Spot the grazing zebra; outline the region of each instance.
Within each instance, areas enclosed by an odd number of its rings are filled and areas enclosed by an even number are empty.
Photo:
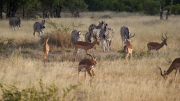
[[[13,27],[15,31],[15,27],[17,26],[19,31],[20,27],[21,20],[18,18],[11,18],[9,21],[9,28],[12,27]]]
[[[38,37],[40,37],[40,34],[41,32],[43,37],[43,31],[45,27],[45,20],[42,20],[41,24],[40,22],[35,22],[33,27],[34,29],[34,33],[33,34],[35,37],[35,32],[39,32]]]

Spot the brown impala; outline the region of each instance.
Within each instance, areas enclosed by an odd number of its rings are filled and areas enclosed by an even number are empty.
[[[151,50],[156,50],[158,54],[158,50],[161,49],[165,44],[167,47],[167,38],[166,34],[168,33],[165,34],[166,38],[163,37],[163,33],[162,35],[162,39],[160,39],[164,42],[160,43],[154,42],[150,42],[147,44],[148,50],[149,53]]]
[[[176,80],[177,71],[179,70],[180,73],[180,58],[176,58],[172,63],[167,71],[164,71],[164,74],[162,74],[162,71],[160,67],[157,68],[160,69],[161,77],[162,75],[165,79],[168,78],[169,74],[175,69],[176,70],[175,74],[175,78],[174,79]]]
[[[92,57],[93,58],[91,59],[84,59],[79,62],[78,69],[78,83],[79,81],[79,75],[81,71],[84,72],[85,72],[85,79],[86,77],[86,73],[87,71],[90,76],[91,77],[95,76],[94,71],[95,65],[97,64],[96,61],[96,57],[93,57],[89,54],[86,55],[88,55]]]
[[[99,39],[96,35],[95,41],[91,43],[88,42],[78,41],[74,43],[74,50],[75,48],[74,57],[74,61],[76,56],[77,59],[77,53],[79,48],[82,49],[84,49],[86,52],[86,54],[89,54],[90,49],[92,49],[97,43],[99,46]]]

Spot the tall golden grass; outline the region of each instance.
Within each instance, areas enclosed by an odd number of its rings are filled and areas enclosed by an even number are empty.
[[[96,50],[91,51],[91,53],[98,57],[95,72],[95,76],[93,79],[92,84],[89,84],[89,76],[85,81],[82,74],[80,80],[82,85],[68,95],[70,97],[76,96],[75,101],[140,101],[180,101],[180,78],[178,74],[175,82],[174,80],[174,70],[170,75],[168,80],[164,80],[160,75],[160,71],[156,67],[160,66],[163,70],[167,70],[174,59],[179,57],[180,45],[179,43],[180,39],[180,20],[180,16],[171,15],[168,20],[159,20],[159,16],[149,16],[137,13],[123,13],[103,12],[89,13],[85,13],[82,13],[80,18],[50,18],[51,21],[55,22],[59,25],[70,26],[69,34],[74,29],[81,30],[84,35],[88,31],[89,24],[98,24],[99,21],[105,21],[115,32],[112,44],[112,50],[107,53],[103,53],[100,47]],[[22,20],[21,30],[14,30],[9,29],[8,20],[0,20],[0,38],[1,40],[9,38],[13,38],[16,44],[22,44],[23,40],[27,40],[27,43],[37,43],[37,47],[33,48],[20,46],[12,49],[11,50],[1,54],[0,61],[0,83],[10,85],[14,85],[21,89],[34,85],[38,85],[38,81],[41,77],[45,85],[49,86],[54,82],[59,89],[65,88],[71,84],[78,84],[78,74],[77,70],[78,62],[71,62],[73,47],[66,49],[58,48],[54,51],[50,51],[48,58],[48,63],[46,67],[43,64],[43,56],[42,47],[43,45],[38,43],[39,39],[37,33],[35,38],[33,35],[33,23],[40,20]],[[118,51],[123,50],[120,34],[120,28],[123,26],[128,26],[131,33],[136,35],[132,39],[133,50],[135,51],[132,61],[127,62],[123,57],[122,59],[123,54]],[[152,55],[139,57],[140,53],[147,51],[147,43],[152,41],[161,43],[161,33],[167,33],[168,38],[167,42],[168,46],[164,46],[157,55],[156,51],[151,51]],[[45,30],[45,34],[54,32],[53,26],[47,24]],[[73,23],[77,26],[80,22],[85,26],[77,27],[71,27]],[[103,15],[109,15],[111,18],[102,18]],[[85,57],[85,52],[82,51],[82,56],[80,59]],[[60,60],[65,57],[69,57],[61,62]],[[62,95],[61,91],[58,95]]]

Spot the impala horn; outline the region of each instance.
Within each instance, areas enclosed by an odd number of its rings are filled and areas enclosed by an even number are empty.
[[[160,67],[159,66],[156,68],[160,69],[161,76],[165,77],[164,76],[164,74],[163,76],[162,71]]]

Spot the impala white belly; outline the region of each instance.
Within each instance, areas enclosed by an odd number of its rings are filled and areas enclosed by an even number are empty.
[[[84,72],[86,71],[86,68],[82,68],[81,71]]]
[[[94,70],[94,65],[93,66],[92,64],[91,69]]]

